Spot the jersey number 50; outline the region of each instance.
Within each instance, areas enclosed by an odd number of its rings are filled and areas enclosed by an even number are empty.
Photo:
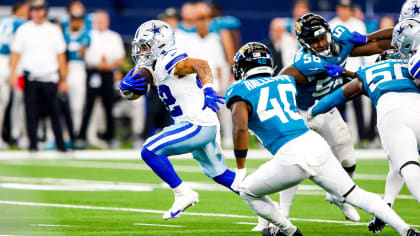
[[[275,97],[269,99],[269,95],[269,91],[270,87],[265,87],[261,89],[257,109],[257,113],[261,122],[262,122],[276,116],[284,123],[290,122],[285,114],[285,111],[289,117],[294,120],[302,119],[301,117],[297,112],[290,109],[291,105],[290,106],[289,100],[296,108],[295,97],[296,91],[295,87],[291,84],[278,84],[277,88],[279,92]],[[272,109],[268,109],[267,104],[269,100],[271,105]],[[287,97],[287,92],[290,92],[292,96]]]

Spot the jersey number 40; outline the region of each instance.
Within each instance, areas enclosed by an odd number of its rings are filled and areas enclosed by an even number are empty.
[[[269,99],[269,95],[270,87],[265,87],[261,89],[258,103],[257,112],[259,118],[261,122],[277,116],[283,123],[289,122],[289,118],[296,120],[302,119],[296,110],[296,106],[295,97],[296,91],[295,87],[291,84],[279,84],[277,87],[279,93]],[[287,97],[287,92],[291,92],[292,96]],[[267,105],[269,100],[271,107],[269,110]],[[291,110],[291,102],[293,105],[293,110]]]

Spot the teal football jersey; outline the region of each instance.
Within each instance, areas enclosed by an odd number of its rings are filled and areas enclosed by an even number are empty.
[[[239,81],[231,86],[226,93],[226,103],[229,108],[234,102],[241,101],[245,101],[252,107],[252,111],[249,117],[248,127],[259,139],[268,150],[274,155],[284,144],[310,130],[305,124],[296,107],[295,97],[297,93],[293,77],[282,75],[275,77],[262,77]]]
[[[343,77],[334,78],[327,75],[326,71],[329,70],[324,67],[324,64],[332,64],[339,65],[344,67],[347,59],[353,49],[355,44],[348,40],[354,36],[345,26],[336,26],[332,32],[332,37],[335,43],[340,47],[339,51],[339,55],[330,57],[324,57],[311,54],[308,49],[302,48],[295,54],[292,65],[297,68],[300,72],[308,78],[309,84],[297,84],[298,95],[297,98],[297,104],[299,109],[306,110],[315,103],[315,100],[319,100],[324,96],[330,93],[343,84]]]
[[[13,17],[8,17],[0,18],[0,55],[9,55],[10,53],[10,45],[12,41],[13,37],[17,30],[22,24],[26,22],[24,19],[22,19],[12,16]]]
[[[356,73],[358,77],[363,81],[363,87],[364,91],[368,94],[371,99],[376,108],[376,106],[380,97],[384,94],[390,92],[412,92],[419,93],[420,91],[417,87],[414,82],[410,77],[408,69],[408,65],[405,61],[397,59],[391,59],[389,60],[381,61],[381,62],[370,65],[361,66]]]
[[[68,61],[83,61],[83,59],[79,52],[82,47],[86,48],[90,46],[91,39],[90,36],[89,31],[83,30],[80,32],[70,32],[70,28],[68,26],[67,29],[63,30],[63,33],[64,39],[67,45],[66,56]]]

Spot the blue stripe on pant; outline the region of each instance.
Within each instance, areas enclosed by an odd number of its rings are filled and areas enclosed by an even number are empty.
[[[165,128],[159,133],[146,140],[144,147],[157,155],[163,155],[167,156],[176,155],[187,153],[192,153],[194,157],[199,163],[204,174],[210,178],[215,177],[225,172],[227,168],[225,164],[219,143],[216,142],[217,130],[217,126],[200,126],[194,125],[188,122],[180,122]]]

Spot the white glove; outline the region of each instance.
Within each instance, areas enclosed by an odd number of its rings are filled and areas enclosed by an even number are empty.
[[[246,175],[246,168],[242,168],[244,169],[236,169],[235,172],[235,178],[231,186],[231,190],[232,189],[235,191],[240,192],[240,188],[244,179]]]

